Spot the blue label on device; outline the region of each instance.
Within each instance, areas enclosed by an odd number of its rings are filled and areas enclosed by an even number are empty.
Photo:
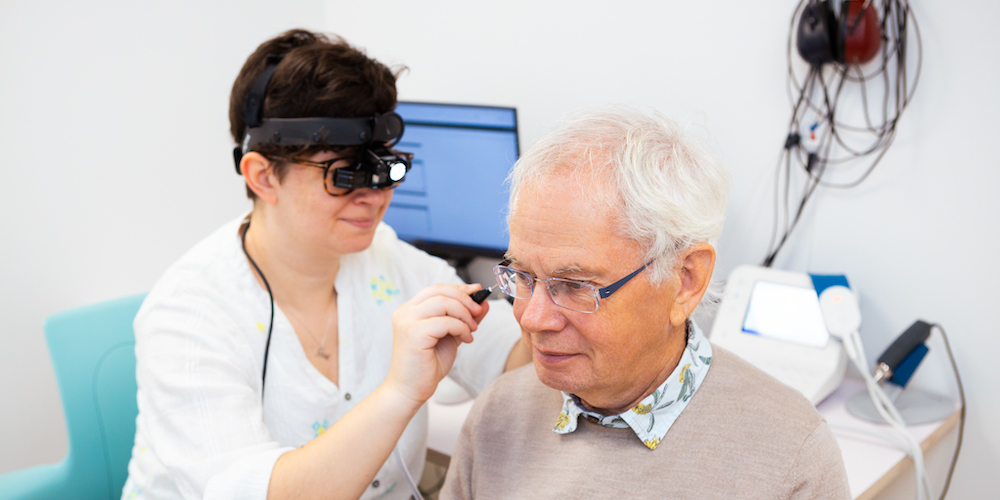
[[[848,281],[845,275],[820,275],[810,274],[817,296],[819,295],[827,288],[838,285],[850,288]]]

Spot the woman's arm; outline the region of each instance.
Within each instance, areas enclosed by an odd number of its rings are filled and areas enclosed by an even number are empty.
[[[479,285],[436,285],[423,290],[398,308],[393,315],[393,343],[392,364],[386,380],[372,393],[318,437],[302,447],[284,454],[277,461],[272,472],[268,492],[268,499],[325,497],[356,499],[363,493],[389,456],[409,422],[434,391],[438,383],[451,369],[460,342],[472,342],[472,334],[488,310],[488,306],[476,304],[468,295]]]

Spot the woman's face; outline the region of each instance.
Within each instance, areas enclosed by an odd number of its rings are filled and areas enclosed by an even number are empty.
[[[290,239],[304,251],[317,253],[317,257],[340,256],[365,250],[371,243],[376,229],[392,198],[393,191],[389,189],[374,190],[369,188],[357,189],[344,196],[335,197],[328,194],[324,186],[324,169],[291,163],[276,189],[277,201],[270,209],[275,211],[280,226],[277,232]],[[305,159],[314,162],[322,162],[340,157],[340,153],[325,151],[313,155]],[[340,160],[330,168],[338,168],[351,165],[348,160]]]

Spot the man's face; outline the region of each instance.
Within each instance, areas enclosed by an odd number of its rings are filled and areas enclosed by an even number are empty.
[[[531,348],[536,372],[543,383],[553,388],[574,394],[594,409],[617,409],[638,400],[656,388],[669,373],[683,347],[683,326],[670,325],[670,315],[677,289],[675,280],[668,279],[656,287],[650,283],[644,270],[609,298],[602,299],[596,313],[585,313],[568,310],[553,303],[542,283],[536,283],[532,298],[514,300],[514,314],[521,327],[524,339]],[[595,190],[602,189],[598,183],[585,181],[575,183],[563,182],[555,174],[522,189],[519,199],[511,214],[509,255],[513,268],[524,271],[540,279],[555,277],[589,282],[600,288],[615,282],[645,264],[640,245],[619,235],[607,204],[595,201]],[[667,347],[680,339],[680,349]]]

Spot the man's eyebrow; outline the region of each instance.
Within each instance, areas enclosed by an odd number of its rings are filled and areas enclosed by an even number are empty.
[[[502,264],[500,265],[509,264],[513,264],[518,262],[518,261],[509,251],[504,253]]]
[[[564,268],[558,269],[552,272],[553,276],[576,275],[585,275],[590,276],[594,274],[592,271],[589,271],[575,265],[571,265]]]
[[[556,270],[551,273],[551,276],[556,277],[560,277],[570,275],[587,278],[592,278],[597,276],[597,273],[592,270],[588,270],[576,265],[571,265]],[[504,260],[507,264],[517,268],[523,268],[517,258],[507,251],[504,256]]]

